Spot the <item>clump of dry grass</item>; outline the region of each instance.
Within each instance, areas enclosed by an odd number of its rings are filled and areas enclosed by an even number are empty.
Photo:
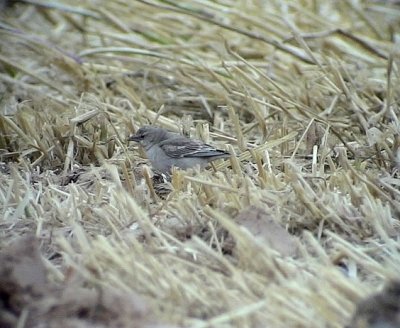
[[[400,8],[394,1],[244,1],[228,2],[132,1],[51,3],[22,0],[4,7],[0,27],[0,87],[2,91],[0,125],[0,183],[2,247],[21,235],[34,234],[41,242],[41,253],[53,284],[61,287],[78,278],[84,283],[72,285],[111,294],[110,299],[124,302],[126,293],[139,294],[155,322],[189,327],[340,327],[350,322],[356,302],[398,276],[400,269],[399,241],[400,183],[399,91],[398,48]],[[140,150],[126,143],[126,137],[142,125],[151,123],[201,139],[231,151],[232,158],[205,171],[176,171],[169,182],[153,176]],[[81,304],[63,313],[77,324],[110,325],[106,318],[90,316],[90,311],[103,307],[114,317],[116,309],[107,302],[89,302],[87,315]],[[278,225],[290,233],[282,235],[284,245],[296,240],[297,250],[284,256],[270,234]],[[12,322],[38,322],[37,304],[29,314],[17,308],[2,309],[13,312]],[[138,324],[149,325],[147,318]],[[124,307],[119,315],[127,315]]]

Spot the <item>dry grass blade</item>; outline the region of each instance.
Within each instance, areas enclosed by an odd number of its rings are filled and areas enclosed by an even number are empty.
[[[18,64],[12,62],[3,56],[0,55],[0,61],[4,64],[14,68],[36,79],[44,85],[49,87],[58,91],[62,94],[64,94],[71,97],[72,95],[67,92],[60,86],[55,85],[54,83],[47,79],[42,77],[28,69],[25,68]]]

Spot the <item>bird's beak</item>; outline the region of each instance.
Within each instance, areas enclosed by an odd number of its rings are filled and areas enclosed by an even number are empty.
[[[140,137],[135,134],[133,134],[128,137],[128,141],[133,141],[138,142],[140,141]]]

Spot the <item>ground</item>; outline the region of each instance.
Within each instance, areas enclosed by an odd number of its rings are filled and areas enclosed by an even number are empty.
[[[0,282],[0,325],[6,327],[384,327],[400,327],[399,295],[400,251],[399,233],[400,193],[399,57],[400,5],[396,0],[315,1],[80,1],[0,1]],[[127,140],[129,135],[149,123],[201,140],[232,153],[228,160],[219,160],[205,170],[174,170],[169,178],[154,172],[142,149]]]

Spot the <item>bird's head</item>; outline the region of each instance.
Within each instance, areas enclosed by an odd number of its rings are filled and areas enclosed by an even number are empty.
[[[166,132],[166,131],[160,128],[152,126],[143,126],[134,134],[130,136],[129,135],[128,141],[134,141],[140,143],[144,148],[148,147],[148,146],[161,141],[165,138]]]

